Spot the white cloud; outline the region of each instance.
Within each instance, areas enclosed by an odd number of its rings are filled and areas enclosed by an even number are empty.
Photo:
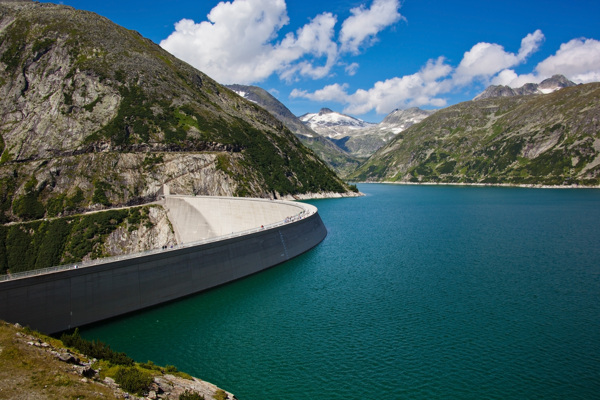
[[[350,76],[354,76],[358,70],[359,66],[359,64],[355,62],[351,64],[346,66],[345,69],[346,73]]]
[[[404,108],[416,106],[424,106],[443,107],[447,105],[445,95],[478,81],[482,81],[487,84],[507,85],[517,87],[529,82],[538,82],[542,79],[534,74],[519,75],[510,68],[524,62],[533,52],[537,51],[544,39],[544,35],[539,29],[522,39],[519,53],[506,52],[500,44],[480,42],[467,51],[457,67],[451,67],[443,57],[430,60],[417,73],[376,82],[370,90],[360,89],[348,94],[348,85],[334,84],[312,93],[295,89],[290,97],[301,97],[316,101],[334,101],[345,105],[344,112],[360,115],[374,110],[379,114],[386,114],[397,108]]]
[[[369,10],[363,6],[351,9],[352,16],[348,18],[343,22],[339,37],[341,44],[342,51],[346,51],[354,53],[358,53],[361,46],[368,42],[373,40],[380,31],[389,26],[399,21],[402,17],[398,10],[400,5],[398,0],[374,0]]]
[[[538,29],[534,32],[527,35],[521,42],[521,46],[517,57],[520,62],[524,61],[530,55],[537,51],[545,39],[545,37],[542,32],[542,31]]]
[[[320,102],[333,101],[346,104],[344,112],[352,114],[364,114],[372,110],[380,114],[388,113],[397,108],[430,105],[441,107],[446,106],[446,100],[436,96],[450,89],[449,81],[444,79],[452,71],[452,67],[448,65],[442,56],[435,60],[430,60],[418,73],[377,82],[370,90],[359,89],[351,95],[347,91],[348,85],[333,84],[311,93],[299,90],[292,91],[290,97],[295,98],[301,97]]]
[[[550,77],[556,74],[561,74],[577,83],[586,83],[600,80],[600,41],[593,39],[586,39],[582,38],[572,40],[567,43],[562,44],[556,53],[538,64],[535,70],[537,74],[543,77]]]
[[[223,83],[246,83],[267,78],[279,64],[269,56],[274,51],[270,41],[275,37],[278,30],[288,23],[285,0],[237,0],[232,2],[222,2],[213,8],[207,17],[208,21],[197,23],[188,19],[184,19],[175,24],[175,31],[166,39],[161,42],[162,47]]]
[[[518,88],[528,83],[539,83],[542,79],[534,74],[528,74],[518,75],[514,70],[510,69],[506,69],[502,71],[491,80],[491,85],[503,85],[508,86],[514,88]]]
[[[536,30],[535,32],[527,35],[521,42],[521,48],[517,54],[506,52],[502,46],[498,44],[482,42],[478,43],[465,53],[458,67],[457,67],[453,78],[456,85],[467,85],[476,79],[482,80],[486,83],[491,77],[504,70],[520,64],[525,61],[528,56],[537,50],[544,39],[544,36],[540,30]]]
[[[328,76],[334,66],[338,65],[342,47],[347,51],[354,51],[374,39],[377,33],[400,18],[398,0],[374,0],[370,9],[358,8],[351,10],[353,15],[342,24],[339,43],[335,41],[337,17],[330,13],[319,14],[305,25],[281,39],[278,32],[289,22],[285,0],[234,0],[230,2],[221,2],[211,10],[206,21],[196,23],[189,19],[183,19],[175,24],[175,31],[160,43],[163,48],[204,72],[221,83],[254,83],[262,81],[274,74],[287,81],[293,81],[301,77],[319,79]],[[356,71],[357,65],[351,64],[347,71],[350,75]]]

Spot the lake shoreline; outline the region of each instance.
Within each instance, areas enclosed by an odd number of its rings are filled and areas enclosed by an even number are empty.
[[[517,184],[495,183],[464,183],[442,182],[408,182],[386,181],[379,182],[355,182],[362,184],[384,184],[403,185],[426,186],[461,186],[484,187],[500,187],[523,188],[552,189],[600,189],[600,186],[587,186],[575,184],[573,185],[554,185],[532,184]]]

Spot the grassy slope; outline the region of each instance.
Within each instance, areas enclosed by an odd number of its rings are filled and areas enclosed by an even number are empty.
[[[548,185],[580,184],[594,186],[600,184],[600,118],[600,83],[566,88],[549,95],[496,98],[462,103],[440,111],[404,132],[394,141],[380,150],[355,172],[351,178],[356,180],[465,183],[543,184]]]

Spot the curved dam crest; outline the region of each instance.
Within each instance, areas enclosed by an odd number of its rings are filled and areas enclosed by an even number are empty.
[[[179,244],[177,248],[152,251],[104,260],[93,265],[8,280],[0,282],[0,319],[25,325],[45,333],[54,333],[146,308],[209,289],[261,271],[286,261],[311,249],[325,238],[327,231],[315,207],[309,204],[269,200],[219,197],[167,196],[164,204]]]

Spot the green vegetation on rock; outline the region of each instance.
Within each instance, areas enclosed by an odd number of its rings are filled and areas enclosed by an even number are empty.
[[[0,190],[1,221],[23,221],[93,209],[99,204],[105,207],[136,204],[156,199],[163,185],[168,183],[172,193],[266,197],[328,191],[345,192],[350,189],[312,151],[307,149],[283,124],[257,105],[243,99],[137,33],[118,26],[96,14],[60,5],[33,2],[19,3],[2,2],[0,6],[0,77],[2,93],[0,97],[0,127],[1,137],[0,180],[7,185]],[[25,188],[32,176],[39,182],[32,188]]]
[[[547,95],[518,96],[507,98],[498,97],[458,104],[439,111],[418,124],[403,132],[402,136],[378,151],[350,177],[356,181],[378,181],[552,185],[575,185],[600,186],[600,84],[592,83],[562,89]]]
[[[151,225],[148,215],[148,206],[117,210],[109,210],[95,213],[24,223],[0,226],[0,274],[5,274],[8,269],[12,273],[51,267],[56,265],[80,262],[87,257],[94,259],[107,256],[103,246],[108,235],[120,227],[126,228],[130,232],[140,228],[143,224],[147,228]]]

